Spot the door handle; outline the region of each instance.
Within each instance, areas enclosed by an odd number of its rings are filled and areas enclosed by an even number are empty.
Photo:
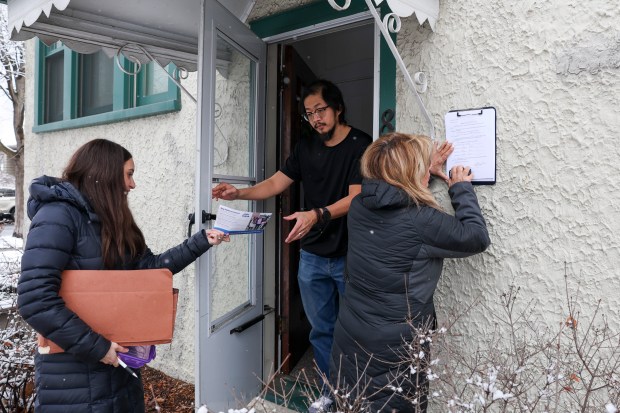
[[[240,333],[261,321],[265,318],[265,316],[276,310],[268,305],[264,305],[264,310],[265,312],[246,322],[230,330],[230,334]]]
[[[195,222],[195,213],[190,213],[188,216],[188,229],[187,238],[191,237],[191,231],[192,227]],[[201,220],[203,224],[207,222],[208,221],[217,219],[215,214],[207,213],[206,211],[202,210],[202,220]]]
[[[265,314],[260,314],[260,315],[230,330],[231,335],[235,333],[240,333],[261,321],[265,318]]]

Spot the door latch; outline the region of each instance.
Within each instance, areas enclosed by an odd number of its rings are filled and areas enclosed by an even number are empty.
[[[191,237],[191,233],[192,227],[195,222],[195,213],[190,213],[188,216],[188,229],[187,238]],[[201,221],[203,224],[209,221],[217,219],[215,214],[207,213],[206,211],[202,210],[202,219]]]

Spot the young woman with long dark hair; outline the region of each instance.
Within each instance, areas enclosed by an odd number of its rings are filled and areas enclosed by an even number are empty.
[[[128,350],[96,333],[66,306],[59,294],[63,270],[93,270],[116,269],[129,270],[159,268],[167,268],[173,273],[177,273],[193,262],[213,245],[229,240],[227,235],[217,230],[203,230],[162,254],[154,255],[146,245],[143,234],[136,224],[128,204],[127,195],[135,186],[134,177],[135,165],[130,153],[120,145],[105,139],[96,139],[85,144],[76,151],[67,165],[61,178],[42,176],[32,181],[28,203],[28,215],[32,221],[22,259],[22,272],[18,284],[18,306],[20,314],[36,331],[61,347],[65,352],[53,354],[37,354],[35,358],[36,412],[108,412],[120,413],[141,412],[145,411],[142,382],[118,366],[117,353]]]

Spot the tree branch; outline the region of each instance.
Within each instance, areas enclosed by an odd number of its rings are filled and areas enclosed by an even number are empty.
[[[8,91],[7,92],[6,88],[1,85],[0,86],[0,90],[6,95],[8,99],[12,101],[12,98]]]

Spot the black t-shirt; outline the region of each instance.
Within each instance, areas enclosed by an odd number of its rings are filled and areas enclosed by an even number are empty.
[[[372,140],[369,135],[352,127],[345,139],[337,145],[332,147],[326,146],[317,135],[313,134],[310,138],[302,138],[298,143],[280,171],[295,181],[301,181],[303,185],[305,209],[321,208],[332,204],[348,195],[349,185],[361,184],[360,159]],[[333,219],[325,226],[315,225],[301,241],[301,248],[311,253],[324,257],[338,257],[346,255],[347,249],[347,220],[346,216]]]

